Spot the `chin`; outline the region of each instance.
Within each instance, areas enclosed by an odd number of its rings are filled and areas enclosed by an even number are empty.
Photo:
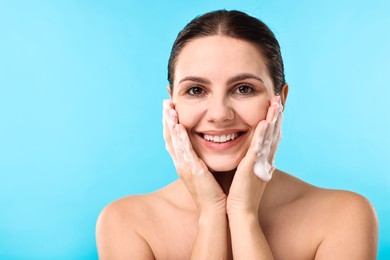
[[[198,153],[200,158],[205,164],[211,172],[228,172],[235,171],[243,158],[245,157],[246,151],[247,150],[244,150],[240,151],[236,151],[233,153],[224,152],[226,153],[201,153],[203,152]]]
[[[229,161],[221,161],[217,160],[219,161],[205,161],[205,163],[208,168],[212,173],[221,172],[231,172],[236,170],[238,166],[239,162],[236,163],[231,160]]]
[[[228,168],[218,169],[208,168],[211,173],[229,173],[234,172],[238,169],[237,168],[227,169]]]

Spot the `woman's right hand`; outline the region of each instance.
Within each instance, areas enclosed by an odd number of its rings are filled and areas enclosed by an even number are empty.
[[[205,164],[197,155],[193,149],[186,130],[184,126],[179,124],[177,114],[173,104],[171,100],[164,100],[163,105],[163,129],[166,148],[172,158],[178,174],[195,202],[201,215],[204,213],[213,213],[217,212],[226,214],[226,196],[212,174],[210,172]]]

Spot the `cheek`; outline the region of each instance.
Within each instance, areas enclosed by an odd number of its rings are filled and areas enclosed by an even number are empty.
[[[241,103],[238,105],[233,105],[236,115],[243,121],[247,124],[255,128],[259,122],[266,119],[267,111],[268,113],[269,103],[267,99],[260,101],[258,99],[257,102],[249,102]],[[179,123],[188,129],[190,129],[196,125],[200,121],[204,111],[201,111],[202,106],[191,104],[184,102],[177,102],[175,106],[178,116]]]
[[[199,122],[201,115],[201,113],[199,107],[193,106],[193,105],[182,102],[177,102],[175,106],[175,109],[177,113],[179,123],[185,127],[186,129],[190,129],[194,126],[195,126],[197,122]]]
[[[268,100],[265,100],[261,102],[248,102],[244,104],[246,105],[242,105],[236,109],[236,112],[245,123],[255,128],[259,122],[266,119],[267,111],[268,113],[269,104]]]

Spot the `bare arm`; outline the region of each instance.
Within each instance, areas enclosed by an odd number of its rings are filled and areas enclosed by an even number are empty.
[[[228,242],[228,234],[226,213],[223,212],[222,214],[216,213],[205,214],[199,218],[199,223],[198,232],[191,255],[191,259],[229,259],[228,254],[228,250],[227,246]]]
[[[242,215],[229,216],[229,222],[232,239],[232,247],[234,259],[274,259],[271,250],[265,237],[259,224],[258,217],[253,214],[242,214]]]

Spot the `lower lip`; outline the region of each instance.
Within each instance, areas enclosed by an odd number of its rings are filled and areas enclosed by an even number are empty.
[[[198,135],[204,145],[209,149],[215,151],[222,151],[230,149],[235,146],[240,142],[241,142],[246,133],[243,133],[238,137],[233,140],[227,141],[228,142],[218,143],[214,142],[205,140],[204,138]]]

